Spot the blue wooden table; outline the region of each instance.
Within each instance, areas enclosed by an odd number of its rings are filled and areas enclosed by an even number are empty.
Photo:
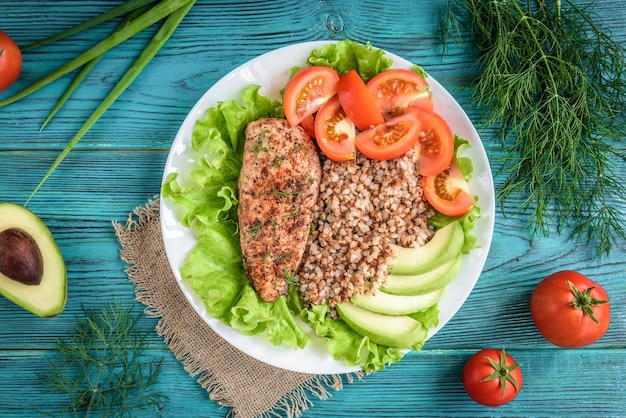
[[[382,48],[420,64],[455,96],[472,119],[480,114],[470,105],[469,90],[472,62],[466,45],[456,45],[443,57],[435,33],[441,1],[321,1],[213,2],[200,0],[156,58],[69,155],[28,206],[46,222],[58,242],[67,263],[70,298],[63,313],[54,319],[40,319],[0,297],[0,417],[37,416],[39,412],[57,415],[63,401],[40,384],[35,374],[43,370],[57,338],[70,331],[83,304],[97,309],[117,298],[129,305],[137,303],[125,272],[111,220],[123,222],[131,210],[158,194],[165,161],[174,136],[190,108],[211,85],[235,67],[266,51],[299,42],[349,38]],[[624,241],[607,258],[599,260],[588,246],[555,233],[532,241],[523,230],[525,216],[497,213],[492,249],[476,287],[455,317],[419,352],[410,353],[396,366],[348,385],[327,400],[317,401],[304,417],[375,416],[626,416],[626,254]],[[110,52],[48,127],[40,132],[40,125],[70,80],[66,78],[0,111],[0,200],[22,204],[50,165],[74,134],[152,33],[150,29]],[[612,323],[606,335],[593,346],[573,350],[557,349],[539,335],[529,313],[529,295],[540,279],[561,269],[576,269],[604,285],[612,300]],[[46,37],[117,5],[119,1],[1,1],[0,28],[22,45]],[[498,408],[479,407],[464,392],[460,376],[464,363],[477,349],[503,346],[523,367],[524,387],[514,402]],[[170,395],[162,411],[147,411],[144,416],[185,417],[225,416],[229,410],[219,407],[184,369],[154,332],[150,332],[150,353],[164,356],[165,368],[158,387]],[[79,53],[110,30],[106,28],[76,36],[74,41],[55,44],[26,53],[22,77],[1,99]],[[626,9],[623,1],[597,0],[594,17],[621,43],[626,42]],[[490,128],[479,131],[489,154],[500,152]],[[144,318],[141,327],[153,331],[157,320]],[[626,178],[626,167],[622,162],[616,175]],[[624,199],[613,202],[622,211],[626,211]],[[496,188],[504,179],[495,177]]]

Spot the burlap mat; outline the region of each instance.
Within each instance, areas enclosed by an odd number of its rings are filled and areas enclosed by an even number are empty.
[[[155,329],[190,375],[197,378],[198,383],[209,392],[210,398],[223,406],[231,408],[226,415],[239,418],[281,416],[298,417],[313,404],[310,398],[325,399],[330,395],[329,389],[341,390],[344,378],[348,383],[360,375],[315,375],[291,372],[265,364],[236,349],[218,335],[204,322],[187,301],[178,285],[169,265],[164,248],[161,231],[158,200],[154,199],[133,211],[124,225],[113,222],[116,234],[121,245],[120,256],[129,266],[126,271],[131,282],[135,285],[136,299],[146,306],[147,315],[160,318]]]

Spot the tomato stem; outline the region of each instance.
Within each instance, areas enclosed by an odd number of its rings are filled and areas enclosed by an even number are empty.
[[[518,382],[511,374],[512,371],[522,366],[519,362],[509,366],[506,363],[506,354],[503,346],[500,356],[500,361],[498,363],[488,356],[485,357],[494,369],[494,372],[480,381],[483,382],[489,381],[498,378],[500,382],[502,397],[504,398],[507,380],[514,386],[516,393],[519,389]]]
[[[593,312],[592,307],[599,305],[608,303],[608,300],[601,300],[591,297],[591,291],[596,287],[591,287],[587,288],[584,292],[581,292],[572,282],[568,280],[567,283],[572,291],[574,298],[571,302],[571,304],[574,308],[582,310],[584,314],[588,315],[595,323],[599,323]]]

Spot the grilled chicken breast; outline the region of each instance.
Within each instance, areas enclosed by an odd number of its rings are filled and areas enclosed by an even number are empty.
[[[310,230],[313,208],[317,200],[321,178],[321,167],[318,154],[311,138],[301,127],[291,127],[285,119],[264,118],[247,124],[242,168],[238,182],[239,194],[238,212],[242,253],[247,276],[260,298],[266,302],[271,302],[287,292],[290,278],[294,277],[299,267]]]

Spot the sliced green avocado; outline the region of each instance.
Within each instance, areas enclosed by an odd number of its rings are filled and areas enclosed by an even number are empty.
[[[341,317],[355,332],[364,337],[368,337],[372,342],[389,347],[412,349],[418,350],[422,347],[427,335],[427,331],[420,322],[407,316],[394,316],[381,314],[370,311],[357,306],[351,303],[339,303],[335,306]]]
[[[461,269],[462,255],[460,254],[455,258],[450,260],[438,267],[434,269],[418,275],[401,275],[389,274],[385,286],[381,288],[384,292],[395,295],[418,295],[428,293],[445,287],[457,276]]]
[[[432,238],[424,246],[412,248],[399,247],[399,254],[396,260],[396,264],[388,271],[392,274],[403,275],[417,275],[436,268],[456,257],[461,251],[464,244],[464,232],[460,221],[455,221],[436,231]]]
[[[21,307],[40,317],[53,317],[61,313],[65,306],[67,298],[67,286],[66,267],[61,252],[48,228],[34,213],[22,206],[2,201],[0,205],[0,294]]]
[[[444,292],[443,288],[427,293],[409,296],[388,294],[383,291],[376,292],[376,295],[362,295],[357,298],[353,298],[352,303],[360,307],[368,310],[374,312],[387,315],[406,315],[425,310],[432,306],[439,301]]]

